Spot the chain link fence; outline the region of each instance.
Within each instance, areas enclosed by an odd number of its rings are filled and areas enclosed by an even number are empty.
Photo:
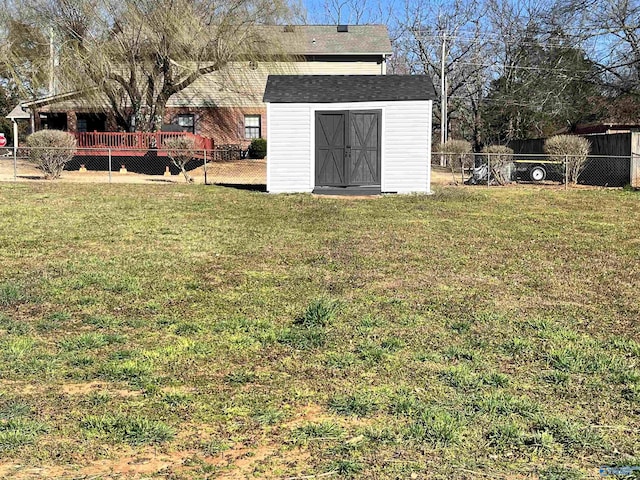
[[[246,152],[234,145],[221,145],[212,150],[146,150],[95,148],[76,149],[67,159],[57,181],[84,183],[184,183],[219,184],[261,190],[266,189],[266,159],[246,159]],[[487,187],[525,184],[567,187],[574,184],[604,187],[623,187],[628,185],[640,189],[640,155],[622,156],[610,156],[596,155],[581,159],[574,156],[554,156],[529,154],[483,153],[462,155],[433,153],[432,185],[483,185]],[[48,176],[38,165],[38,160],[46,150],[54,153],[56,149],[0,148],[0,181],[15,182],[45,180]]]
[[[221,145],[212,150],[149,150],[94,148],[79,148],[70,153],[51,148],[42,149],[32,148],[0,148],[0,181],[9,181],[13,182],[45,180],[51,177],[47,172],[47,167],[42,167],[43,159],[47,154],[64,158],[58,161],[64,161],[64,167],[55,181],[85,183],[190,183],[236,185],[259,189],[266,185],[266,159],[246,159],[246,153],[239,146],[229,145]]]
[[[567,187],[574,185],[609,187],[621,187],[630,186],[640,188],[640,155],[619,156],[609,155],[592,155],[585,158],[573,155],[554,156],[533,154],[485,153],[455,154],[434,153],[432,157],[435,168],[435,183],[495,186],[503,186],[517,183]]]

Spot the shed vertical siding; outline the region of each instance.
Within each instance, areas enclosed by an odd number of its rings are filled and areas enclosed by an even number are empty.
[[[268,123],[276,127],[268,129],[267,191],[274,193],[311,192],[313,188],[310,165],[313,160],[311,153],[312,143],[312,130],[310,110],[308,105],[296,104],[269,104],[268,111]]]
[[[383,136],[382,191],[401,193],[430,192],[431,136],[431,127],[432,101],[410,101],[406,102],[390,102],[386,104],[385,112]]]

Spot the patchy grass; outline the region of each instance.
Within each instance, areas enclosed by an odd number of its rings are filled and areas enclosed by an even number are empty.
[[[115,442],[125,442],[133,446],[145,444],[163,443],[171,439],[175,436],[175,430],[162,422],[150,420],[146,418],[137,416],[128,417],[121,415],[104,414],[100,416],[88,416],[81,421],[81,427],[88,435],[103,437]]]
[[[6,307],[11,306],[17,304],[21,302],[25,299],[25,296],[22,289],[19,285],[12,282],[4,282],[0,284],[0,307]]]
[[[333,422],[325,421],[326,422],[314,423],[309,423],[295,429],[292,435],[293,441],[297,443],[307,444],[312,441],[323,441],[340,439],[344,433],[343,428],[339,425]]]
[[[23,184],[0,186],[0,451],[4,463],[19,469],[0,474],[20,479],[19,465],[40,466],[45,477],[111,475],[121,461],[133,474],[162,473],[177,478],[202,478],[214,473],[275,478],[329,474],[350,478],[584,478],[597,477],[599,465],[637,465],[640,448],[640,340],[638,336],[640,260],[638,193],[611,190],[441,189],[433,196],[399,196],[357,201],[300,195],[274,196],[205,186],[171,186]],[[169,459],[152,472],[134,469],[152,451]]]

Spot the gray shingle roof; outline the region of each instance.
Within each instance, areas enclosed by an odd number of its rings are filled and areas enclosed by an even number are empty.
[[[432,83],[429,77],[422,75],[269,75],[263,101],[273,103],[327,103],[385,101],[422,100],[435,100],[436,94]]]
[[[386,25],[348,25],[348,32],[337,32],[337,25],[296,25],[291,27],[277,26],[263,26],[261,34],[265,37],[271,39],[280,52],[292,55],[333,55],[337,54],[344,55],[351,54],[355,55],[372,54],[384,55],[393,53]]]

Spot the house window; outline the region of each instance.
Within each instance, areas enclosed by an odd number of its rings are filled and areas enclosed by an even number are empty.
[[[102,113],[76,113],[76,128],[77,132],[106,132],[106,115]]]
[[[183,132],[195,133],[195,120],[193,114],[181,114],[177,116],[177,123]]]
[[[40,129],[45,129],[60,130],[67,131],[67,113],[48,112],[46,113],[41,113],[39,114],[41,125]]]
[[[252,139],[261,137],[261,115],[244,115],[244,121],[245,139]]]

